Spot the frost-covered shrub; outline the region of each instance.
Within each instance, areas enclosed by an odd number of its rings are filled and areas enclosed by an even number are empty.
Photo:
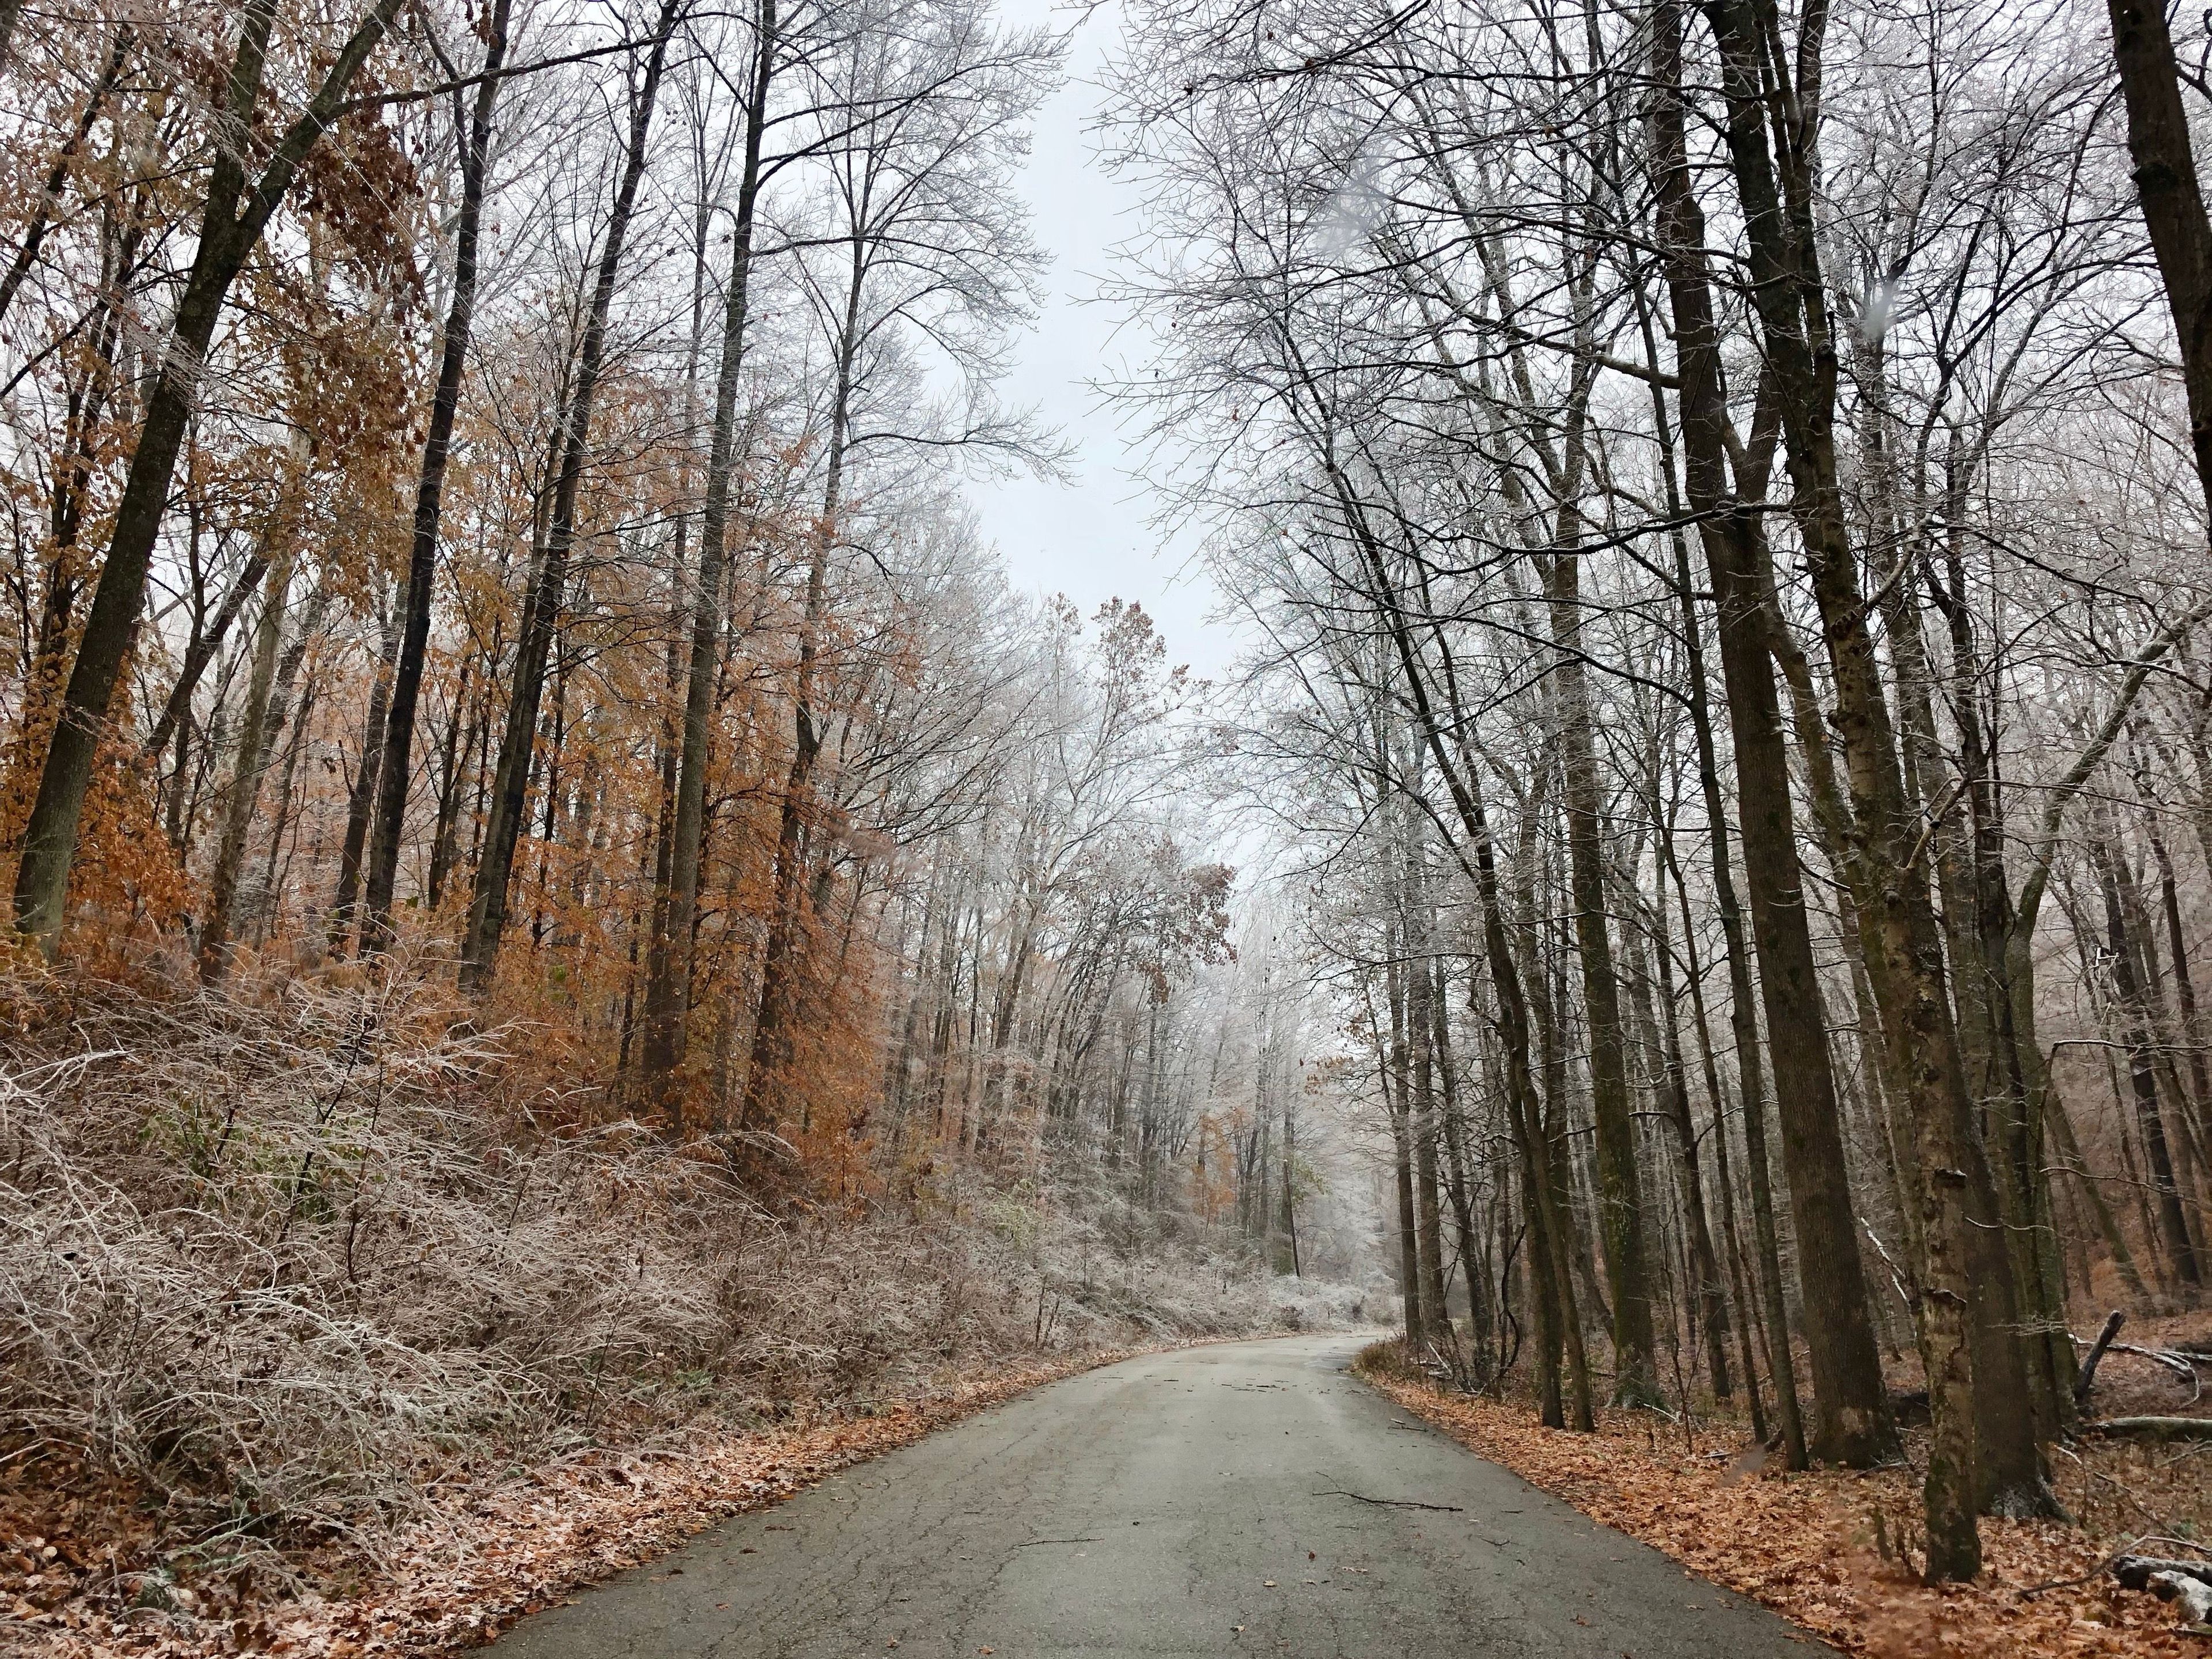
[[[763,1211],[711,1143],[678,1147],[526,1070],[531,1031],[473,1032],[418,975],[393,974],[387,991],[287,983],[249,1002],[209,996],[158,1003],[120,991],[16,983],[11,1037],[0,1050],[0,1435],[81,1445],[216,1526],[291,1532],[350,1528],[411,1505],[426,1484],[546,1455],[592,1437],[638,1437],[710,1414],[743,1420],[799,1399],[864,1400],[1022,1352],[1350,1322],[1343,1292],[1285,1279],[1271,1289],[1247,1260],[1178,1247],[1134,1254],[1103,1248],[1096,1228],[1050,1201],[953,1185],[930,1206],[884,1212]]]

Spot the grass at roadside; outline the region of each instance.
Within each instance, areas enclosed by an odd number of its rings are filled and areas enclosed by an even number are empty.
[[[1358,1372],[1382,1393],[1468,1447],[1599,1521],[1667,1553],[1695,1575],[1761,1601],[1846,1652],[1884,1659],[1968,1653],[1978,1659],[2148,1659],[2212,1654],[2212,1643],[2174,1631],[2175,1609],[2148,1596],[2120,1589],[2098,1573],[2100,1564],[2152,1527],[2113,1537],[2097,1526],[1984,1521],[1986,1571],[1974,1584],[1928,1590],[1911,1576],[1918,1478],[1909,1466],[1868,1472],[1820,1470],[1796,1474],[1756,1467],[1741,1436],[1708,1426],[1701,1431],[1643,1414],[1607,1411],[1592,1436],[1543,1428],[1527,1402],[1443,1393],[1396,1360],[1394,1345],[1380,1344],[1362,1355]],[[2080,1577],[2087,1582],[2027,1596],[2022,1591]]]

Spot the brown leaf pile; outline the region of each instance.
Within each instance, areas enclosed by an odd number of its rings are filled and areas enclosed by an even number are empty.
[[[1364,1369],[1367,1380],[1400,1405],[1595,1519],[1663,1551],[1696,1575],[1762,1602],[1848,1653],[1883,1659],[1972,1654],[1978,1659],[2206,1659],[2212,1644],[2174,1630],[2175,1609],[2147,1595],[2119,1589],[2099,1569],[2128,1541],[2057,1523],[1983,1521],[1985,1573],[1973,1583],[1931,1590],[1917,1584],[1898,1553],[1911,1556],[1918,1500],[1916,1478],[1906,1470],[1785,1472],[1754,1469],[1741,1448],[1709,1431],[1686,1446],[1680,1428],[1627,1413],[1605,1413],[1595,1435],[1545,1429],[1526,1404],[1441,1393],[1424,1384]],[[2023,1598],[2021,1590],[2080,1578],[2089,1582]]]
[[[117,1526],[128,1522],[112,1494],[38,1502],[31,1490],[0,1491],[0,1648],[12,1638],[52,1659],[127,1654],[137,1659],[191,1659],[247,1651],[354,1659],[354,1656],[435,1653],[483,1644],[519,1618],[559,1601],[571,1589],[645,1562],[732,1514],[777,1503],[847,1468],[1036,1386],[1141,1352],[1121,1349],[999,1370],[878,1408],[873,1415],[833,1414],[763,1432],[706,1434],[647,1453],[600,1451],[457,1500],[398,1535],[374,1566],[347,1554],[319,1565],[319,1589],[277,1603],[234,1593],[218,1577],[165,1591],[170,1607],[133,1606],[135,1576],[118,1571]]]

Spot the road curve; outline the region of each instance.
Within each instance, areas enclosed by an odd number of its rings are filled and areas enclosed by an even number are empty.
[[[733,1518],[671,1556],[525,1621],[498,1644],[508,1659],[1106,1659],[1106,1656],[1267,1656],[1273,1659],[1764,1659],[1821,1650],[1814,1639],[1741,1598],[1692,1577],[1663,1555],[1595,1523],[1412,1419],[1347,1374],[1357,1338],[1309,1336],[1191,1349],[1123,1363],[1060,1381],[838,1475],[782,1505]]]

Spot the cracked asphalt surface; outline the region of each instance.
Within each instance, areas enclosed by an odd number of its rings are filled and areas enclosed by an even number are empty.
[[[509,1659],[1101,1659],[1101,1656],[1286,1656],[1292,1659],[1405,1659],[1410,1656],[1498,1656],[1499,1659],[1760,1659],[1827,1650],[1784,1621],[1579,1514],[1420,1424],[1346,1373],[1363,1339],[1333,1334],[1209,1346],[1126,1362],[1056,1382],[849,1470],[780,1506],[733,1518],[669,1556],[526,1620],[498,1644]]]

